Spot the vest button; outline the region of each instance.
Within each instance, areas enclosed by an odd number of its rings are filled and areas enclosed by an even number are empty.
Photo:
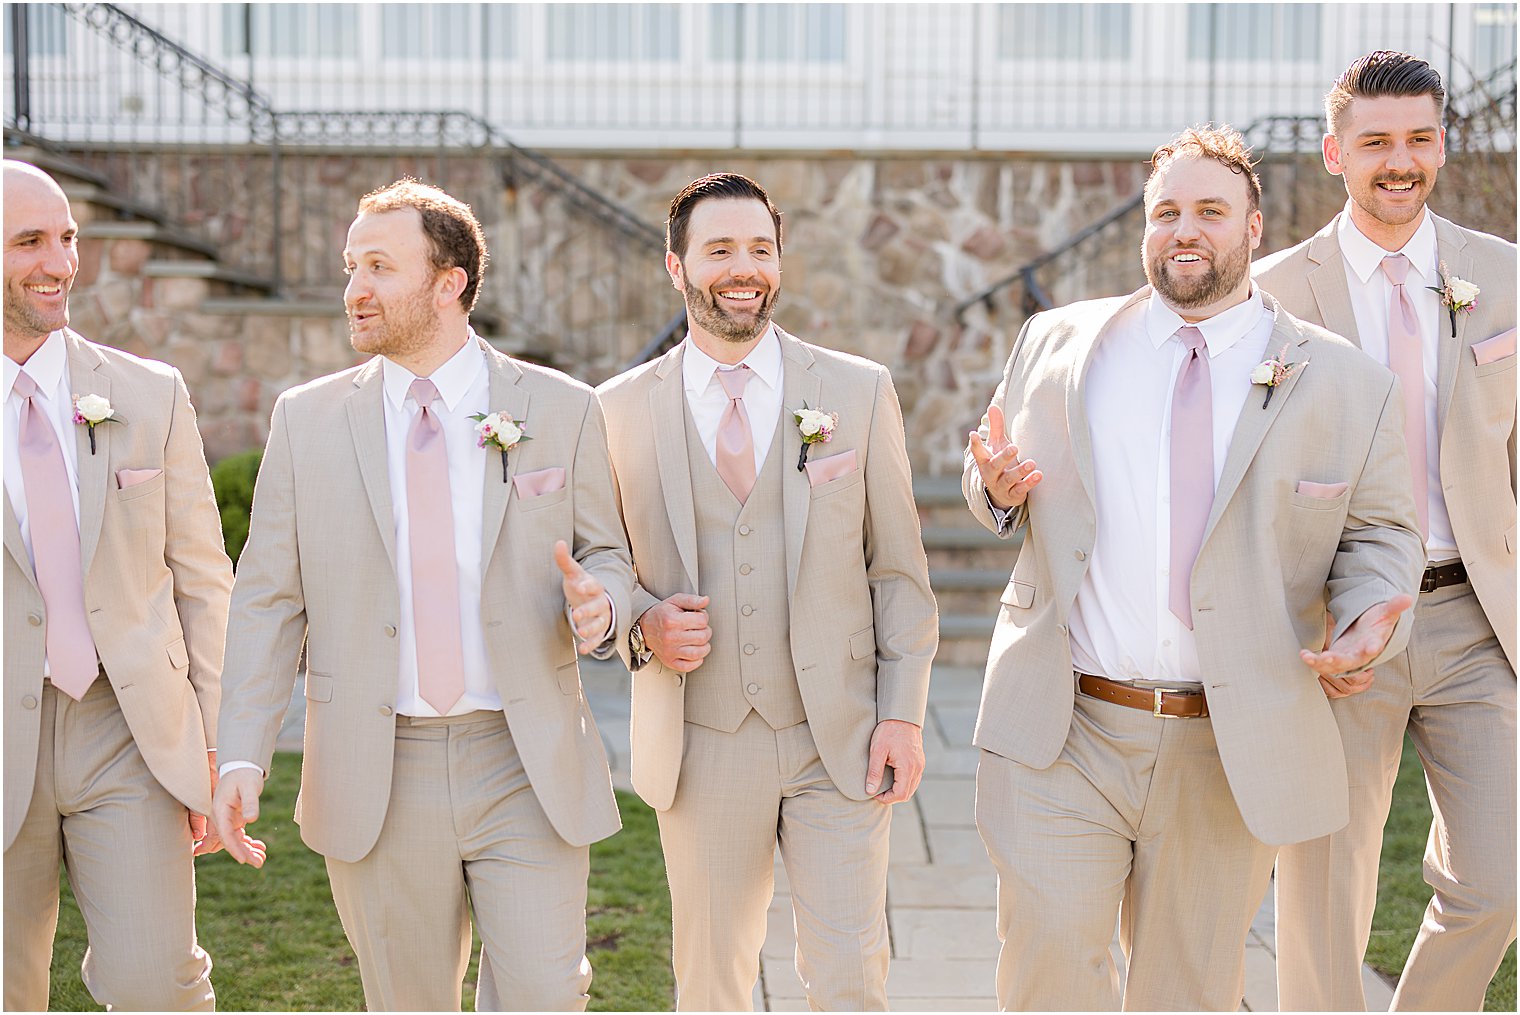
[[[22,702],[23,707],[27,709],[35,709],[38,703],[38,701],[36,697],[32,695],[27,695],[23,697]]]
[[[396,625],[388,624],[384,626],[384,632],[387,637],[395,637],[397,633]]]
[[[740,610],[741,614],[746,617],[752,615],[753,611],[753,607],[748,604],[744,604]]]
[[[758,648],[753,644],[746,644],[743,648],[744,655],[754,655]]]
[[[750,535],[752,531],[751,527],[746,524],[744,524],[739,527],[739,535],[744,536]]]
[[[34,612],[35,613],[29,613],[27,617],[28,623],[32,626],[41,626],[42,622],[42,619],[40,615]]]
[[[748,684],[746,689],[748,694],[753,695],[758,694],[761,689],[760,685],[753,683]]]
[[[383,716],[390,716],[394,713],[392,707],[388,705],[383,705],[379,707],[379,713]]]
[[[1080,561],[1085,560],[1086,556],[1085,551],[1078,547],[1074,552],[1075,558]]]
[[[746,563],[741,565],[738,570],[741,575],[748,575],[753,571],[752,566]]]

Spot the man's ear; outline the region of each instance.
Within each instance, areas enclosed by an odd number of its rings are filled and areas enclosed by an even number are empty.
[[[684,292],[685,285],[684,274],[684,267],[679,257],[672,252],[666,251],[665,266],[675,289],[680,292]]]
[[[1326,133],[1322,140],[1322,153],[1324,165],[1329,173],[1336,176],[1343,175],[1343,166],[1341,160],[1341,154],[1340,143],[1333,133]]]
[[[468,275],[463,267],[455,266],[441,273],[436,288],[436,300],[439,307],[445,307],[458,301],[468,284]]]

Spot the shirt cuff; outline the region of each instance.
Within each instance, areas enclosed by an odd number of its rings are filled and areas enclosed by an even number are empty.
[[[259,766],[253,763],[245,761],[230,761],[220,765],[218,771],[218,778],[225,777],[229,772],[241,769],[252,769],[260,772],[263,776],[267,778],[267,773]]]
[[[1007,531],[1011,517],[1017,509],[1013,507],[1005,508],[1000,507],[993,502],[988,491],[984,488],[984,497],[993,517],[998,526],[998,533],[1001,534]]]
[[[609,607],[609,617],[607,626],[601,637],[592,642],[595,646],[590,653],[593,659],[604,660],[615,654],[614,636],[617,628],[616,619],[616,605],[609,593],[603,592]],[[572,615],[572,609],[567,602],[565,609],[566,618],[577,646],[583,641],[591,641],[591,639],[580,639]]]

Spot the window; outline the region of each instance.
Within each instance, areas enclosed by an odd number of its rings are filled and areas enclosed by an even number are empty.
[[[242,55],[302,58],[307,57],[358,57],[359,4],[265,4],[229,4],[221,7],[224,53],[229,56]]]
[[[547,6],[547,34],[548,58],[552,61],[675,61],[680,55],[679,12],[676,4],[552,4]]]
[[[1074,61],[1090,59],[1120,61],[1131,59],[1132,51],[1131,9],[1128,4],[1001,4],[999,9],[998,52],[1002,60],[1063,60]]]
[[[27,49],[30,56],[62,56],[67,54],[67,16],[61,8],[52,4],[26,4],[26,17]],[[8,19],[3,32],[5,39],[4,53],[13,54],[13,42]],[[6,4],[8,16],[12,8],[12,4]]]
[[[1476,4],[1472,12],[1474,31],[1473,74],[1479,81],[1485,80],[1497,70],[1514,62],[1516,58],[1516,9],[1513,4]]]
[[[1238,60],[1304,62],[1318,61],[1321,53],[1321,10],[1319,4],[1226,4],[1213,3],[1188,6],[1188,57],[1195,60]]]
[[[471,25],[472,5],[448,3],[430,4],[380,4],[381,22],[381,48],[383,57],[416,58],[430,57],[440,59],[474,56],[478,51],[479,37]]]
[[[708,40],[710,57],[715,60],[732,62],[737,58],[742,43],[746,59],[768,62],[844,63],[846,52],[846,12],[844,4],[714,4],[709,7]]]

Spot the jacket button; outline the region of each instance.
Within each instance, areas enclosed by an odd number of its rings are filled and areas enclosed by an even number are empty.
[[[760,693],[761,688],[757,683],[749,683],[746,688],[748,694],[753,695]]]
[[[741,607],[740,611],[742,615],[747,617],[753,614],[753,606],[746,604]]]
[[[677,673],[675,676],[675,680],[676,686],[680,687],[684,684],[685,674]]]
[[[393,713],[393,708],[388,705],[383,705],[379,707],[379,713],[383,716],[390,717]]]
[[[1057,627],[1058,632],[1062,634],[1067,634],[1067,629],[1066,625],[1062,624],[1058,624]]]
[[[32,695],[27,695],[23,697],[22,702],[23,707],[27,709],[35,709],[38,703],[38,699]]]
[[[384,631],[387,637],[395,637],[397,633],[396,625],[388,624],[384,626]]]
[[[744,655],[754,655],[758,648],[753,644],[746,644],[743,648]]]
[[[1080,561],[1085,560],[1086,556],[1085,551],[1078,547],[1074,552],[1075,558]]]
[[[741,565],[738,570],[741,575],[748,575],[753,571],[752,566],[746,563]]]
[[[751,527],[746,524],[744,524],[739,527],[739,535],[744,536],[750,535],[752,531]]]
[[[41,626],[42,623],[42,619],[40,615],[36,613],[29,613],[27,617],[28,623],[32,626]]]

